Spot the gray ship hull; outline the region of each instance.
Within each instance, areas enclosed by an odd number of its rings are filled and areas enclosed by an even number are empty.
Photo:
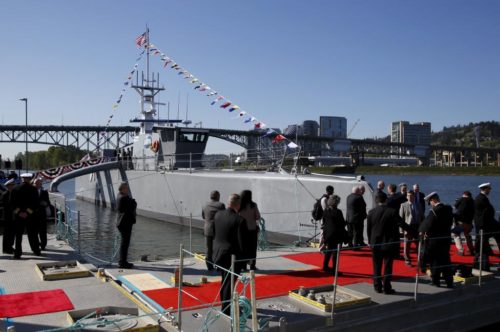
[[[353,176],[296,175],[262,172],[240,171],[220,171],[198,170],[193,172],[183,171],[167,172],[143,171],[126,171],[133,196],[138,202],[138,214],[163,221],[202,228],[203,223],[201,211],[212,190],[218,190],[221,194],[221,200],[225,201],[231,193],[238,193],[245,189],[252,190],[253,199],[258,205],[265,222],[268,238],[271,242],[286,243],[297,240],[305,241],[319,232],[319,224],[316,229],[312,222],[311,213],[315,200],[323,194],[327,185],[333,185],[337,195],[341,197],[340,209],[345,213],[345,202],[354,185],[362,185],[366,187],[365,200],[369,210],[373,205],[373,190],[368,183]],[[98,190],[102,190],[109,203],[109,199],[106,188],[98,188],[97,180],[88,176],[83,176],[76,179],[77,198],[92,202],[96,201]],[[117,171],[112,171],[112,177],[115,193],[121,178]]]

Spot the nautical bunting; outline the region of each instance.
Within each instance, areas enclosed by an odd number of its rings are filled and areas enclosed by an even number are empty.
[[[191,84],[194,84],[193,89],[204,94],[208,97],[218,96],[209,103],[213,106],[217,105],[221,109],[227,109],[230,113],[238,111],[240,116],[234,117],[243,119],[243,123],[251,123],[255,129],[262,129],[267,127],[266,124],[250,114],[246,111],[239,109],[241,108],[232,102],[232,101],[221,95],[218,92],[196,77],[189,71],[181,66],[171,58],[164,53],[155,45],[150,43],[147,39],[147,34],[145,33],[136,38],[136,43],[139,47],[143,47],[150,50],[149,51],[152,55],[156,56],[160,55],[160,59],[164,68],[176,70],[179,77],[180,75]],[[273,143],[278,143],[286,140],[289,141],[288,147],[292,149],[298,148],[298,145],[289,139],[273,130],[269,129],[268,131],[269,135],[276,134],[273,140]]]

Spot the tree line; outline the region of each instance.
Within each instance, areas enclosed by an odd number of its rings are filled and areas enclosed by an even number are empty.
[[[84,151],[72,146],[61,147],[55,146],[51,146],[48,150],[44,151],[28,152],[29,170],[40,170],[52,168],[67,164],[75,163],[82,159],[88,152]],[[15,155],[15,160],[11,161],[10,169],[14,169],[19,168],[19,163],[18,161],[16,167],[16,161],[20,160],[22,164],[22,168],[26,168],[26,157],[25,153],[20,152]],[[5,158],[2,162],[1,168],[8,168],[6,164]]]

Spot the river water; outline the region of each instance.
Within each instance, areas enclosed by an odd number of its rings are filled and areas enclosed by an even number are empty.
[[[191,235],[189,228],[153,219],[137,216],[137,223],[134,227],[130,249],[131,260],[139,259],[143,255],[148,255],[150,259],[178,256],[180,242],[184,243],[185,247],[195,252],[204,252],[204,238],[201,230],[193,229]],[[81,211],[81,251],[90,258],[97,258],[104,261],[109,261],[118,248],[118,244],[116,240],[116,214],[108,209],[96,206],[90,203],[74,199],[75,186],[73,181],[68,181],[59,187],[60,191],[65,193],[72,209]],[[376,175],[370,175],[365,177],[374,187],[379,179],[385,180],[386,185],[390,183],[398,184],[402,182],[407,183],[409,187],[415,183],[419,184],[422,192],[427,193],[437,191],[444,203],[453,204],[464,190],[470,190],[474,197],[478,192],[477,185],[486,182],[491,182],[493,189],[490,195],[490,200],[496,209],[500,211],[500,177],[474,176],[438,176],[410,175],[406,176]],[[55,232],[54,224],[50,226],[49,232]]]

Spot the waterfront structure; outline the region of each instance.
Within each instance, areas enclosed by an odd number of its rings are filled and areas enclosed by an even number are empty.
[[[431,142],[431,122],[425,122],[413,123],[411,124],[407,121],[398,121],[396,122],[392,122],[391,131],[391,142],[396,143],[402,143],[420,145],[424,145],[428,146]]]
[[[317,137],[319,133],[319,125],[317,121],[313,120],[305,120],[302,125],[303,134],[304,136]]]
[[[303,131],[303,126],[296,124],[292,124],[290,125],[289,125],[284,129],[283,134],[288,137],[298,136],[302,136],[304,132]]]
[[[320,120],[319,129],[320,130],[319,135],[323,137],[340,138],[345,139],[347,136],[347,120],[345,117],[331,116],[320,116]]]

